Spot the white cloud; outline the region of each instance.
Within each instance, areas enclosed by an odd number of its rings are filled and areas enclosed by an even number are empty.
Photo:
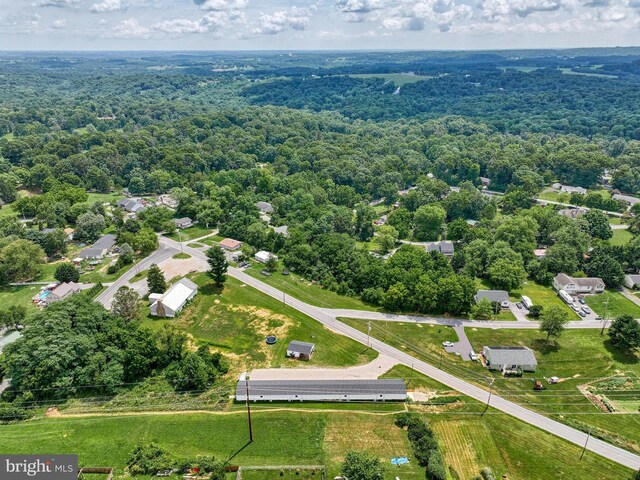
[[[49,7],[66,8],[78,6],[79,0],[38,0],[32,4],[36,7]]]
[[[248,4],[248,0],[194,0],[194,3],[204,10],[211,11],[220,11],[241,9],[245,8]]]
[[[102,2],[94,3],[90,8],[91,13],[101,13],[112,12],[125,9],[125,5],[122,4],[121,0],[103,0]]]
[[[287,10],[278,11],[272,14],[262,14],[258,21],[258,26],[254,28],[253,33],[259,35],[274,35],[289,29],[301,31],[307,29],[310,19],[311,13],[310,9],[304,8],[298,8],[294,6]]]
[[[32,14],[11,14],[0,17],[0,33],[19,34],[31,34],[35,33],[39,30],[41,17],[37,12]]]
[[[483,17],[488,20],[493,21],[515,16],[522,17],[526,17],[532,14],[540,12],[549,12],[558,11],[562,6],[561,0],[482,0],[479,5]]]
[[[229,12],[213,11],[196,20],[182,19],[177,19],[165,21],[154,24],[151,28],[156,31],[176,35],[215,32],[227,26],[232,23],[244,20],[244,16],[241,12],[235,11]]]
[[[67,28],[68,24],[68,23],[67,19],[60,19],[53,21],[51,25],[51,28],[57,30],[62,30]]]
[[[130,18],[123,21],[115,27],[112,32],[112,37],[123,38],[149,38],[151,33],[151,29],[140,24],[136,18]]]

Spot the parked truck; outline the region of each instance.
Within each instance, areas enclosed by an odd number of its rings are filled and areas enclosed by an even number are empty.
[[[563,290],[559,290],[558,295],[559,293],[560,298],[568,304],[570,305],[574,303],[574,301],[572,297],[565,291]]]

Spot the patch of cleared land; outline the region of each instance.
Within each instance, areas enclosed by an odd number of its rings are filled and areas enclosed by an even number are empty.
[[[379,78],[383,79],[387,83],[393,83],[399,87],[404,86],[404,85],[434,78],[433,76],[428,76],[418,75],[411,73],[391,73],[387,74],[351,74],[348,76],[355,78]]]

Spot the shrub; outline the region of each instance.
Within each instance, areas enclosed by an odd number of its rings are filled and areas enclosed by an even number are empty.
[[[481,470],[481,475],[484,480],[495,480],[495,476],[491,468],[490,467],[486,467]]]
[[[394,422],[397,427],[402,428],[407,427],[411,421],[415,418],[416,418],[416,415],[410,412],[401,412],[395,416],[395,418]]]
[[[447,480],[447,471],[444,462],[443,458],[439,450],[436,449],[431,452],[426,470],[427,474],[427,478],[434,480]]]
[[[158,472],[164,470],[169,470],[173,468],[175,464],[174,460],[170,457],[169,453],[164,450],[155,444],[151,443],[146,445],[140,445],[136,446],[129,456],[127,466],[131,475],[154,475]]]

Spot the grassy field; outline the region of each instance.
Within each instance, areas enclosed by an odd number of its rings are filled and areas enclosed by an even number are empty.
[[[170,451],[180,460],[210,454],[233,465],[325,464],[329,479],[337,475],[345,452],[352,450],[369,450],[380,457],[386,469],[385,478],[391,479],[397,476],[404,480],[423,480],[425,474],[412,456],[406,433],[393,425],[393,416],[317,410],[312,412],[266,411],[253,411],[254,443],[247,444],[246,416],[242,413],[217,415],[195,414],[69,418],[55,418],[0,427],[0,450],[4,453],[78,453],[81,466],[113,466],[121,477],[129,453],[137,444],[153,442]],[[462,479],[473,478],[483,466],[491,466],[499,479],[504,473],[512,480],[580,479],[584,478],[608,480],[630,478],[631,472],[591,453],[579,460],[580,448],[505,415],[480,415],[428,414],[423,417],[432,424],[447,462]],[[390,457],[406,455],[412,460],[408,465],[397,467],[389,465]],[[246,477],[256,480],[279,478],[279,472],[274,476]]]
[[[123,194],[118,192],[113,192],[111,193],[88,193],[88,202],[92,203],[96,202],[107,203],[114,203],[123,198],[125,198]]]
[[[195,226],[181,230],[177,230],[174,234],[168,235],[169,238],[180,241],[185,242],[211,234],[214,232],[214,229],[208,229],[203,226],[195,225]]]
[[[199,243],[210,246],[219,245],[217,244],[225,238],[223,237],[218,235],[214,235],[203,239],[199,242]]]
[[[340,366],[354,365],[371,361],[377,353],[348,338],[332,333],[314,320],[251,287],[247,286],[232,278],[228,279],[222,292],[214,287],[204,273],[193,278],[201,287],[198,294],[177,319],[171,320],[146,319],[145,323],[152,328],[158,328],[167,323],[174,324],[188,333],[196,343],[206,343],[218,349],[230,357],[234,369],[241,371],[246,368],[254,367],[307,366],[311,365]],[[293,339],[316,343],[316,350],[310,362],[305,364],[285,358],[287,343]],[[266,335],[275,335],[279,338],[275,345],[270,346],[265,343]]]
[[[418,75],[411,73],[391,73],[387,74],[352,74],[348,76],[355,78],[379,78],[383,79],[387,83],[393,83],[399,87],[404,86],[404,85],[434,78],[435,77],[430,76],[426,76]]]
[[[570,75],[576,75],[601,78],[614,79],[618,77],[614,75],[603,74],[599,73],[581,72],[578,72],[574,71],[570,68],[559,68],[559,69],[563,74]]]
[[[356,298],[344,296],[323,288],[306,280],[300,276],[292,273],[288,275],[282,275],[281,271],[275,272],[269,277],[263,275],[259,272],[264,269],[263,265],[253,261],[251,267],[245,269],[245,273],[261,280],[266,283],[279,289],[291,296],[315,306],[326,308],[355,309],[373,311],[377,310],[375,306],[369,305]]]
[[[609,239],[609,243],[613,245],[624,245],[628,243],[633,237],[632,233],[625,229],[613,229],[613,235],[611,239]]]
[[[387,463],[392,456],[410,454],[410,447],[405,433],[393,425],[393,416],[359,414],[347,412],[337,414],[319,411],[308,412],[252,412],[254,442],[249,445],[245,412],[221,415],[190,414],[124,417],[69,418],[51,419],[11,426],[0,427],[0,452],[80,453],[80,465],[107,465],[117,467],[117,474],[122,474],[129,452],[139,443],[154,442],[169,450],[178,458],[185,459],[201,455],[212,455],[231,464],[244,465],[284,465],[327,464],[331,479],[337,474],[345,453],[350,450],[366,449],[380,456],[389,472],[393,472],[408,480],[424,479],[424,473],[415,460],[399,469]]]
[[[589,307],[600,316],[612,319],[622,315],[630,315],[636,318],[640,318],[640,307],[616,291],[608,290],[605,293],[597,295],[588,295],[584,297]]]
[[[494,392],[506,398],[546,414],[561,414],[576,421],[599,428],[603,434],[620,445],[640,453],[640,415],[614,415],[601,413],[593,404],[577,390],[577,386],[595,379],[629,371],[637,375],[640,371],[640,359],[638,355],[626,355],[611,347],[606,336],[601,337],[598,330],[568,330],[555,342],[546,343],[544,334],[534,330],[482,329],[467,328],[466,333],[475,351],[481,351],[484,345],[525,345],[535,350],[539,367],[537,373],[527,373],[521,378],[505,378],[484,368],[477,362],[463,362],[457,355],[445,353],[440,344],[444,341],[458,341],[457,335],[451,327],[440,327],[406,323],[373,321],[372,336],[463,379],[486,388],[489,379],[494,378]],[[565,380],[557,385],[547,385],[547,390],[540,392],[533,391],[533,379],[556,376]],[[344,322],[366,332],[366,320],[343,319]]]
[[[172,256],[173,259],[188,259],[192,256],[186,253],[178,253]]]
[[[615,415],[599,413],[595,406],[578,391],[577,387],[598,378],[605,378],[621,372],[630,372],[636,375],[640,375],[640,356],[625,354],[612,347],[606,336],[601,336],[599,330],[577,330],[564,332],[555,342],[546,343],[544,334],[535,331],[507,330],[467,329],[468,338],[476,350],[481,350],[483,345],[525,345],[535,350],[539,368],[535,374],[527,374],[522,379],[497,377],[493,391],[503,396],[518,395],[511,399],[540,411],[551,414],[562,414],[566,417],[597,427],[607,434],[618,438],[619,443],[640,454],[640,415]],[[559,376],[563,381],[555,385],[547,385],[547,390],[540,392],[532,391],[532,378],[547,378],[551,376]]]
[[[26,307],[31,305],[31,298],[40,291],[40,286],[32,285],[33,286],[5,287],[0,289],[0,310],[1,310],[10,306],[24,306]]]

